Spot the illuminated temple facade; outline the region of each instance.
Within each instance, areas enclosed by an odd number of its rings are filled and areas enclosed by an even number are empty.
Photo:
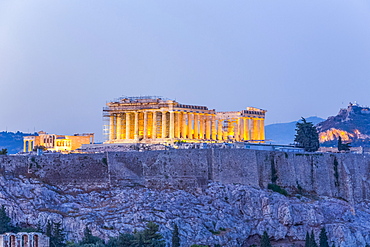
[[[24,146],[23,147],[23,152],[29,152],[33,151],[37,147],[43,146],[45,149],[49,151],[62,152],[66,152],[75,150],[79,148],[84,144],[92,144],[94,141],[94,134],[92,133],[75,134],[72,136],[63,135],[49,134],[43,131],[39,131],[38,135],[32,136],[24,136],[23,141]]]
[[[113,102],[109,102],[103,110],[103,115],[107,123],[105,131],[107,135],[107,143],[172,143],[177,141],[196,142],[231,142],[240,141],[263,142],[265,138],[264,127],[264,122],[266,110],[250,107],[240,111],[221,112],[217,112],[213,109],[209,109],[205,106],[185,105],[172,100],[154,96],[148,96],[144,97],[123,97]]]

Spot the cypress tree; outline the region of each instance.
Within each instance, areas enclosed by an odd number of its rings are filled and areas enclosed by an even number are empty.
[[[307,230],[306,234],[305,245],[305,247],[311,247],[310,244],[310,236]]]
[[[5,206],[3,204],[0,209],[0,234],[1,234],[12,231],[11,220],[8,216],[6,212]]]
[[[314,233],[312,229],[310,239],[310,247],[318,247],[317,242],[316,244]]]
[[[341,137],[339,135],[338,140],[338,151],[350,151],[350,143],[343,144],[342,141]]]
[[[62,227],[62,225],[59,221],[59,223],[52,223],[52,232],[50,238],[50,247],[63,247],[65,246],[64,239],[65,241],[65,236],[64,231]]]
[[[84,230],[84,235],[82,241],[81,240],[80,244],[94,244],[100,241],[101,239],[99,237],[93,236],[90,229],[86,226]]]
[[[45,231],[45,235],[49,237],[49,239],[52,235],[52,223],[49,221],[48,220]]]
[[[323,227],[320,232],[319,238],[320,240],[320,247],[329,247],[328,240],[325,227]]]
[[[266,231],[264,231],[261,241],[260,247],[272,247],[271,243],[270,242],[269,237]]]
[[[341,151],[342,149],[342,139],[340,135],[338,138],[338,144],[337,145],[338,151]]]
[[[180,247],[179,229],[178,228],[177,223],[176,225],[175,223],[174,228],[172,236],[172,247]]]
[[[299,146],[304,148],[304,150],[310,152],[314,152],[318,150],[319,148],[319,138],[318,133],[316,128],[313,124],[312,122],[307,122],[305,118],[302,117],[302,122],[297,122],[296,125],[296,132],[295,139],[294,141],[298,143]]]

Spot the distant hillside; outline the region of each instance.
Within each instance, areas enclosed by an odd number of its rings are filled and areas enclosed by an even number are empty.
[[[0,149],[4,149],[4,148],[8,149],[8,154],[14,154],[19,152],[23,150],[23,137],[26,136],[33,135],[35,134],[25,133],[19,132],[19,131],[15,133],[11,132],[3,131],[4,132],[0,132]]]
[[[295,133],[296,123],[300,120],[292,122],[286,123],[271,124],[266,126],[265,127],[266,139],[271,141],[271,143],[276,144],[288,144],[293,143],[296,132]],[[313,117],[306,118],[307,121],[312,123],[316,125],[317,124],[323,121],[324,121],[324,119],[317,117],[313,116]]]
[[[322,146],[336,146],[339,135],[344,142],[351,142],[351,146],[355,147],[358,146],[370,146],[370,107],[364,107],[357,105],[359,104],[354,104],[350,103],[346,109],[340,109],[339,113],[335,116],[331,116],[326,120],[317,125],[320,137],[320,141]]]

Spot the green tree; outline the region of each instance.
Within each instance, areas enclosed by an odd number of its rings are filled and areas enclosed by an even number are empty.
[[[350,143],[343,144],[342,139],[339,135],[338,140],[338,151],[350,151]]]
[[[269,237],[266,231],[263,232],[265,233],[263,233],[260,246],[263,247],[272,247],[272,245],[271,245]]]
[[[49,239],[52,235],[53,228],[53,224],[49,221],[48,221],[46,226],[45,229],[45,235],[49,237]]]
[[[11,225],[11,221],[10,216],[9,218],[6,212],[6,209],[4,205],[2,205],[0,209],[0,234],[4,234],[3,233],[12,231],[13,227]]]
[[[305,245],[305,247],[311,247],[310,236],[308,232],[306,232]]]
[[[141,232],[137,232],[135,235],[135,239],[132,246],[137,247],[143,247],[144,245],[144,240],[143,233]],[[151,242],[147,243],[150,244],[150,243]]]
[[[82,241],[80,242],[81,246],[83,244],[95,244],[102,241],[99,237],[93,236],[90,229],[86,226],[84,230],[84,235]]]
[[[134,235],[126,233],[125,234],[121,234],[116,238],[111,238],[108,242],[106,246],[109,247],[129,247],[134,246],[135,240],[135,239]]]
[[[62,247],[66,246],[64,242],[65,240],[65,236],[64,231],[60,222],[56,223],[48,221],[46,228],[45,235],[47,235],[50,239],[50,247]]]
[[[156,224],[152,222],[148,222],[145,229],[141,232],[139,232],[139,236],[142,235],[144,244],[148,246],[159,247],[165,246],[165,243],[161,234],[157,233],[159,229],[159,226]]]
[[[302,122],[297,122],[296,125],[296,129],[295,142],[298,143],[298,146],[303,147],[305,151],[312,152],[316,152],[319,148],[319,138],[318,133],[316,128],[313,124],[312,122],[307,122],[305,118],[302,117]]]
[[[178,228],[177,223],[176,225],[175,223],[174,228],[172,236],[172,247],[180,247],[179,229]]]
[[[7,155],[8,151],[6,148],[4,150],[3,148],[0,152],[0,155]]]
[[[325,227],[323,227],[320,232],[319,239],[320,239],[319,241],[320,245],[318,246],[323,247],[329,247],[327,235]]]
[[[311,231],[310,240],[310,247],[318,247],[316,242],[315,237],[313,230]]]

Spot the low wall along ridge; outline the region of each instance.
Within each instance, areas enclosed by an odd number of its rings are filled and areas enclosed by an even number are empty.
[[[45,182],[59,187],[66,190],[74,188],[80,188],[86,190],[119,186],[141,186],[161,189],[166,188],[192,190],[196,189],[200,190],[212,181],[224,183],[238,183],[266,189],[269,183],[274,183],[286,189],[291,193],[305,193],[342,198],[354,204],[370,198],[370,156],[356,154],[292,153],[237,149],[187,149],[183,150],[149,151],[143,152],[112,152],[96,154],[49,154],[41,156],[0,156],[0,172],[5,176],[21,176],[35,177]]]

